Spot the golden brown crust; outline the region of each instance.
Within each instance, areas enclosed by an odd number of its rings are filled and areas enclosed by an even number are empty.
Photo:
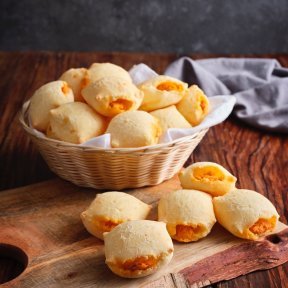
[[[49,116],[50,110],[59,107],[60,105],[74,101],[74,96],[73,92],[70,88],[65,81],[56,81],[50,82],[42,86],[37,90],[35,92],[31,98],[28,113],[29,117],[32,127],[42,132],[46,132],[49,124]]]
[[[213,196],[218,196],[223,195],[230,191],[234,189],[237,178],[219,164],[211,162],[197,162],[184,169],[179,173],[179,179],[183,188],[188,189],[194,189],[202,191],[210,194]]]
[[[87,69],[85,68],[71,68],[63,73],[60,77],[59,79],[65,81],[66,81],[73,91],[74,95],[75,101],[85,102],[85,101],[82,96],[81,91],[87,84],[86,85],[87,73]]]
[[[110,77],[105,77],[98,80],[89,84],[82,90],[82,94],[86,102],[96,111],[102,115],[108,117],[113,117],[117,115],[126,111],[134,110],[138,109],[143,99],[143,93],[131,82],[122,78],[109,76]]]
[[[238,237],[246,239],[255,240],[271,231],[276,227],[279,216],[275,208],[271,202],[261,194],[251,190],[241,189],[235,189],[226,194],[225,195],[213,198],[214,209],[217,220],[221,225],[233,234]]]
[[[140,109],[146,111],[151,111],[167,107],[174,104],[178,103],[184,96],[186,92],[188,85],[180,80],[167,76],[159,75],[140,84],[138,87],[144,94],[144,98]]]
[[[201,123],[202,121],[208,113],[210,108],[209,101],[207,97],[201,89],[196,85],[192,85],[187,91],[187,92],[183,98],[176,106],[179,111],[193,127]]]
[[[114,117],[109,124],[106,132],[111,134],[111,146],[115,148],[123,148],[140,147],[157,144],[161,133],[161,128],[159,124],[159,120],[154,117],[148,113],[144,111],[129,111],[120,114]]]
[[[126,81],[132,82],[132,80],[129,74],[126,70],[119,66],[111,63],[93,63],[89,68],[87,72],[87,79],[88,77],[90,83],[97,81],[102,78],[107,77],[115,77],[122,78]]]
[[[46,134],[48,137],[60,140],[71,143],[80,144],[87,141],[92,138],[100,135],[104,133],[107,126],[107,122],[102,116],[98,114],[85,103],[79,102],[74,102],[70,103],[64,104],[57,108],[50,111],[49,120],[50,123],[46,132]]]
[[[141,201],[133,196],[126,193],[115,191],[110,191],[112,192],[107,192],[97,195],[90,205],[85,211],[81,213],[81,218],[84,225],[87,230],[93,235],[100,239],[103,239],[103,233],[109,232],[113,229],[118,225],[124,222],[132,220],[141,219],[145,219],[151,210],[151,206]]]
[[[165,108],[152,111],[150,114],[158,119],[162,130],[162,133],[164,133],[170,128],[190,128],[192,127],[188,121],[186,121],[186,120],[176,108],[175,105],[170,106]]]
[[[104,236],[106,263],[113,272],[121,277],[132,278],[142,277],[153,273],[165,265],[169,263],[173,255],[173,243],[166,229],[165,223],[146,220],[137,220],[123,223],[119,225],[109,233],[105,233]]]
[[[192,190],[178,190],[170,193],[161,198],[158,205],[158,220],[167,223],[167,229],[171,237],[176,240],[182,242],[187,242],[196,241],[208,235],[216,221],[213,209],[212,198],[210,195],[200,191]]]

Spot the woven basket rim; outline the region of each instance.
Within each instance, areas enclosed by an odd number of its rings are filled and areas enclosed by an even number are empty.
[[[45,138],[39,135],[35,132],[33,128],[31,128],[27,122],[27,116],[26,118],[27,111],[31,100],[27,100],[22,106],[19,112],[19,120],[22,126],[27,133],[41,141],[45,141],[49,142],[53,145],[55,145],[77,149],[84,151],[84,150],[89,151],[89,150],[115,153],[116,152],[147,152],[169,147],[173,147],[174,146],[185,142],[190,141],[195,138],[201,133],[208,130],[210,128],[203,129],[191,135],[185,136],[174,140],[170,142],[157,144],[155,145],[138,147],[134,148],[108,148],[100,147],[86,146],[82,146],[78,144],[71,143],[58,140],[46,137]]]

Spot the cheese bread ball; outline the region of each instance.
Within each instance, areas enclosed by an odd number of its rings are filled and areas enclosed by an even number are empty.
[[[159,138],[161,134],[161,128],[157,119],[148,113],[144,111],[129,111],[120,114],[116,116],[111,120],[109,124],[106,132],[111,134],[111,146],[114,148],[120,148],[139,147],[157,144]]]
[[[130,278],[137,278],[152,274],[169,263],[173,256],[173,243],[166,229],[166,223],[146,220],[134,220],[119,225],[109,233],[104,233],[104,239],[106,263],[113,272],[121,277]]]
[[[92,202],[86,211],[81,213],[81,218],[84,225],[87,230],[93,235],[100,239],[103,239],[103,232],[109,232],[115,227],[119,224],[127,221],[134,220],[138,220],[145,219],[148,215],[151,209],[151,206],[141,201],[135,197],[131,195],[121,192],[114,191],[110,192],[106,192],[101,194],[97,194],[96,198]]]
[[[158,206],[158,220],[167,223],[167,229],[171,237],[176,240],[182,242],[187,242],[196,241],[208,235],[216,221],[213,209],[212,198],[209,194],[195,190],[178,190],[168,194],[160,199]]]
[[[74,96],[72,90],[65,81],[59,81],[54,81],[46,84],[42,86],[37,90],[35,92],[31,98],[30,104],[28,112],[29,117],[32,127],[40,131],[45,132],[48,126],[49,122],[49,114],[50,110],[56,108],[61,105],[65,103],[74,102]]]
[[[209,102],[207,97],[201,89],[196,85],[192,85],[187,91],[187,92],[183,98],[176,106],[178,110],[186,119],[192,126],[195,126],[201,123],[204,118],[208,113],[209,111]]]
[[[197,162],[180,171],[179,178],[181,185],[184,189],[194,189],[206,192],[214,196],[218,196],[223,195],[230,191],[234,189],[237,178],[224,168],[220,165],[212,162]]]
[[[118,114],[122,113],[126,111],[138,109],[143,99],[143,94],[133,83],[122,78],[116,77],[106,77],[99,80],[90,84],[82,90],[82,94],[86,102],[101,115],[109,117],[113,117]]]
[[[162,109],[160,109],[150,112],[150,114],[158,119],[162,130],[162,133],[165,133],[167,129],[172,128],[190,128],[192,127],[188,121],[186,121],[186,120],[176,108],[174,104],[170,106]]]
[[[94,82],[104,77],[115,77],[122,78],[127,81],[132,82],[130,75],[126,70],[119,66],[111,63],[93,63],[89,68],[87,72],[88,72],[88,78],[90,82]]]
[[[69,86],[72,90],[74,94],[74,100],[77,101],[85,102],[85,101],[82,96],[81,91],[88,83],[87,73],[87,69],[85,68],[71,68],[63,73],[59,79],[67,82]]]
[[[168,76],[160,75],[141,83],[138,87],[139,89],[144,92],[144,98],[140,109],[146,111],[151,111],[169,106],[178,103],[182,99],[186,92],[188,85],[180,80]]]
[[[73,102],[71,103],[64,104],[57,108],[50,111],[50,123],[47,129],[47,136],[55,139],[77,144],[80,144],[87,141],[92,138],[100,135],[104,133],[107,127],[106,120],[102,116],[98,114],[91,108],[87,104],[80,102]]]
[[[279,216],[275,208],[271,202],[261,194],[251,190],[240,189],[236,189],[222,196],[216,197],[213,200],[214,209],[217,220],[221,225],[234,235],[241,238],[253,240],[257,240],[261,236],[273,231],[276,226]]]

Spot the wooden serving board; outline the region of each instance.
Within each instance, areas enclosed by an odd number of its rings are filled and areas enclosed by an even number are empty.
[[[265,237],[259,241],[248,241],[236,238],[217,224],[213,227],[212,231],[206,238],[194,243],[183,244],[174,242],[175,250],[173,259],[168,266],[153,275],[138,279],[123,279],[113,274],[104,263],[103,242],[90,235],[82,225],[79,215],[95,197],[96,190],[80,188],[62,180],[54,180],[3,192],[0,193],[0,243],[13,245],[23,250],[28,256],[28,266],[20,276],[2,285],[1,288],[8,287],[99,287],[103,288],[108,287],[200,287],[223,280],[230,279],[249,272],[260,269],[267,269],[282,264],[288,260],[288,227],[280,222],[275,233]],[[156,220],[157,202],[161,195],[180,188],[179,182],[176,177],[157,186],[126,191],[147,203],[153,204],[154,209],[149,217]]]

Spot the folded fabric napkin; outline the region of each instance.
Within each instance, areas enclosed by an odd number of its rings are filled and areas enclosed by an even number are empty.
[[[281,67],[280,63],[273,59],[255,59],[243,58],[239,59],[227,58],[221,58],[201,60],[193,60],[187,57],[183,57],[169,65],[164,74],[180,79],[190,84],[196,84],[203,89],[207,96],[226,95],[232,95],[236,97],[236,104],[233,111],[234,115],[246,123],[255,127],[268,131],[288,133],[288,69]]]

